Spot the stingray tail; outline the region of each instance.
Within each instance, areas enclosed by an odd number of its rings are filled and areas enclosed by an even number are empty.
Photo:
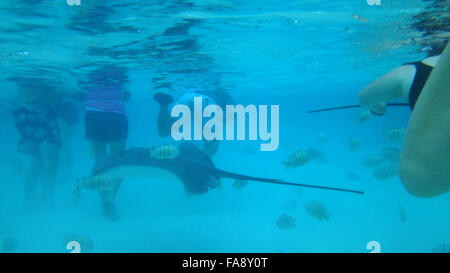
[[[359,108],[362,106],[358,105],[350,105],[346,106],[342,106],[326,108],[314,110],[311,110],[307,112],[308,114],[320,112],[330,111],[346,109],[353,108]],[[390,106],[394,106],[399,107],[410,106],[409,103],[388,103],[385,105]]]
[[[268,183],[283,185],[303,187],[321,189],[325,190],[329,190],[345,192],[360,194],[361,194],[365,193],[362,191],[347,189],[331,187],[315,185],[295,183],[291,182],[287,182],[282,180],[276,179],[272,179],[255,177],[243,175],[225,171],[217,169],[215,169],[215,173],[217,177],[223,177],[228,178],[245,180],[249,180],[257,182]]]

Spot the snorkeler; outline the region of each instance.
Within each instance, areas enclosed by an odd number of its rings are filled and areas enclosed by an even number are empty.
[[[209,90],[205,91],[201,90],[189,90],[183,93],[182,93],[175,103],[185,105],[193,109],[194,105],[194,97],[201,97],[205,107],[209,105],[218,105],[224,108],[228,104],[232,104],[232,100],[227,92],[218,90],[213,91]],[[166,137],[171,134],[171,128],[176,119],[171,117],[169,110],[169,105],[174,101],[171,95],[161,93],[157,93],[153,96],[154,100],[160,104],[160,108],[157,120],[159,136]],[[208,141],[203,139],[201,151],[202,149],[210,158],[217,152],[219,145],[216,140]]]
[[[30,157],[30,163],[25,174],[25,202],[29,204],[36,201],[35,190],[38,181],[41,180],[43,191],[42,199],[48,201],[51,197],[57,174],[59,163],[59,154],[61,146],[60,128],[58,121],[60,111],[56,111],[58,105],[64,97],[70,96],[73,94],[65,93],[67,94],[57,93],[52,87],[46,86],[35,88],[19,87],[18,97],[18,105],[13,112],[14,121],[18,130],[21,135],[21,139],[18,144],[18,152],[29,155]]]
[[[123,85],[127,79],[126,72],[115,68],[97,71],[89,75],[89,84],[84,95],[85,117],[85,132],[96,162],[108,154],[108,147],[111,154],[117,153],[126,150],[126,140],[128,136],[128,121],[124,105],[124,101],[129,101],[130,93],[125,91]],[[102,208],[104,216],[112,220],[117,220],[115,204],[115,199],[121,183],[116,183],[116,187],[110,191],[106,192],[99,192],[102,200]]]
[[[409,63],[390,72],[370,84],[359,93],[360,105],[374,110],[377,106],[382,106],[387,100],[395,98],[408,98],[410,106],[413,111],[407,129],[399,164],[399,172],[401,181],[408,192],[419,197],[434,197],[450,191],[450,169],[448,165],[450,161],[450,80],[450,49],[448,44],[441,56],[428,57],[421,62]]]

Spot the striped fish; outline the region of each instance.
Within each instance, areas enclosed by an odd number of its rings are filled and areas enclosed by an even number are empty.
[[[150,153],[152,158],[164,160],[162,159],[171,159],[176,158],[179,154],[180,153],[179,150],[176,146],[172,145],[163,145],[152,149]]]
[[[383,181],[396,176],[398,175],[398,165],[396,164],[388,164],[390,165],[386,165],[374,171],[373,174],[378,181]]]
[[[386,160],[390,161],[394,163],[398,163],[400,158],[400,154],[401,152],[399,149],[395,148],[387,148],[382,151],[382,157]]]
[[[401,128],[392,128],[394,129],[385,130],[383,133],[384,142],[402,142],[405,134],[405,129]]]
[[[321,221],[329,221],[331,216],[331,214],[329,210],[324,207],[320,202],[314,200],[304,206],[305,211],[312,217],[317,219]]]
[[[289,156],[288,160],[284,162],[284,164],[287,169],[292,168],[296,168],[300,166],[302,166],[306,164],[310,161],[310,156],[308,152],[304,150],[299,150]]]
[[[349,139],[347,143],[350,150],[351,151],[353,152],[359,149],[360,147],[360,143],[357,139],[352,137],[352,138]]]
[[[116,188],[118,183],[120,183],[121,179],[119,178],[113,178],[109,176],[103,176],[99,175],[97,176],[91,176],[77,179],[77,186],[79,190],[84,189],[95,191],[108,191],[112,190]]]

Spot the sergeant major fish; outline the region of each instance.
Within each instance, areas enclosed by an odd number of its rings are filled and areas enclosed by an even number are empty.
[[[307,151],[303,150],[299,150],[289,156],[288,160],[284,162],[286,169],[292,168],[296,168],[300,166],[306,165],[310,160],[311,159],[310,155]]]
[[[390,165],[386,165],[374,171],[373,174],[378,181],[383,181],[396,176],[398,175],[398,165],[396,164],[388,164]]]
[[[282,214],[277,220],[276,223],[277,227],[281,229],[291,229],[295,227],[295,221],[297,220],[293,217],[286,214]]]
[[[398,163],[400,158],[400,153],[401,153],[399,149],[395,148],[386,148],[382,151],[382,155],[384,159],[390,161],[394,163]]]
[[[77,179],[76,184],[72,193],[75,201],[79,200],[81,194],[81,190],[84,189],[93,191],[106,192],[110,191],[115,189],[122,180],[123,179],[117,178],[113,178],[109,176],[103,175],[96,175]]]
[[[362,123],[369,121],[371,119],[372,115],[370,111],[371,110],[368,110],[361,112],[355,119],[357,122]]]
[[[308,214],[312,217],[322,221],[329,221],[331,216],[331,214],[320,202],[316,201],[311,201],[311,202],[305,205],[304,208]]]
[[[361,162],[362,166],[368,168],[373,168],[381,166],[381,164],[385,161],[381,157],[372,155],[369,155],[362,159]]]
[[[352,137],[352,138],[349,139],[347,143],[348,143],[349,150],[353,152],[359,149],[360,147],[360,142],[356,139]]]
[[[392,128],[394,129],[385,130],[383,133],[384,142],[402,142],[405,134],[405,129],[401,128]]]
[[[154,148],[150,151],[150,155],[152,158],[159,159],[171,159],[176,158],[179,154],[180,153],[178,148],[176,146],[170,145],[164,145]]]

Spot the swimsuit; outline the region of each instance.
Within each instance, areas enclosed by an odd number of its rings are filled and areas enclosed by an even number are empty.
[[[113,88],[109,89],[103,88],[105,89],[96,89],[90,90],[85,93],[85,109],[88,111],[95,111],[125,114],[124,103],[123,105],[124,95],[124,91],[119,88]]]
[[[49,142],[61,147],[60,131],[56,116],[53,110],[47,105],[36,103],[26,103],[18,108],[13,112],[15,124],[21,134],[22,138],[18,145],[18,151],[24,153],[31,154],[35,154],[39,152],[40,145],[44,142]]]
[[[432,66],[427,65],[420,61],[421,62],[417,62],[407,63],[404,65],[414,65],[416,69],[416,70],[413,82],[410,89],[409,96],[409,104],[412,110],[413,110],[419,96],[422,91],[425,84],[433,68]]]

